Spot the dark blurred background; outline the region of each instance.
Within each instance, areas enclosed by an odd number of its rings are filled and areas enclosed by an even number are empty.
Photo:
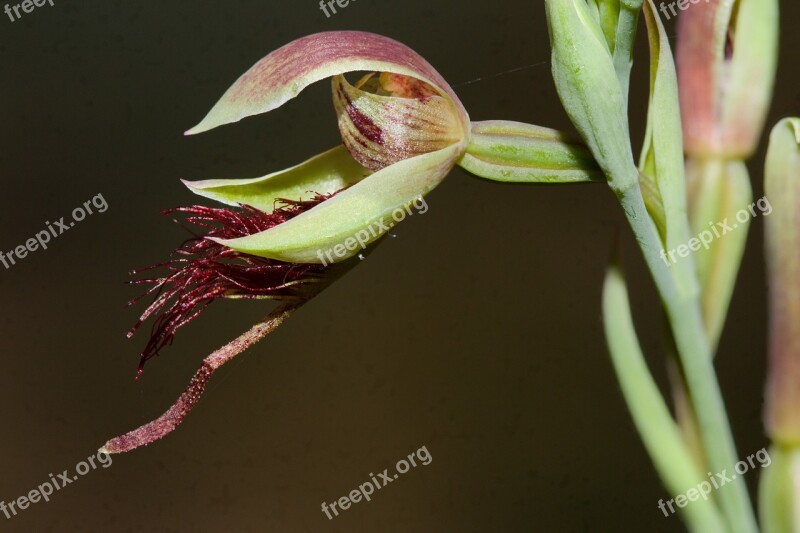
[[[369,258],[298,313],[274,335],[218,372],[200,405],[174,434],[152,446],[119,457],[8,521],[0,514],[0,531],[416,531],[682,531],[679,517],[663,518],[656,502],[673,497],[661,487],[626,412],[605,348],[600,311],[601,284],[615,238],[620,236],[641,339],[661,384],[667,384],[662,357],[661,314],[650,280],[612,194],[603,186],[528,187],[492,184],[456,170],[428,197],[429,213],[410,218]],[[542,3],[517,0],[469,3],[458,0],[355,1],[328,20],[314,0],[279,2],[184,0],[155,3],[56,0],[13,23],[0,16],[0,169],[3,203],[0,213],[0,250],[10,250],[99,193],[110,206],[0,274],[0,407],[0,500],[11,501],[91,455],[105,440],[160,415],[183,389],[204,356],[248,328],[271,308],[269,303],[219,302],[180,334],[175,345],[149,364],[141,381],[132,380],[147,331],[128,342],[123,336],[145,306],[123,307],[138,291],[124,284],[128,270],[163,260],[187,235],[159,210],[199,201],[180,184],[179,178],[254,177],[292,165],[339,143],[327,82],[317,84],[281,109],[192,138],[183,137],[240,74],[268,52],[304,34],[333,29],[366,29],[398,39],[424,55],[454,86],[474,120],[513,119],[571,131],[550,79],[548,35]],[[765,367],[765,290],[760,217],[756,219],[718,360],[719,373],[742,458],[766,445],[760,418]],[[333,501],[423,445],[434,458],[330,522],[320,510],[322,501]],[[797,3],[783,2],[782,66],[769,123],[800,110],[797,59],[800,35],[787,29],[800,13]],[[643,132],[647,84],[646,50],[642,26],[631,108],[637,140]],[[763,148],[751,164],[756,197],[762,195]]]

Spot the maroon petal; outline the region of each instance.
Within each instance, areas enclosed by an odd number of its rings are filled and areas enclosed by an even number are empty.
[[[242,253],[217,242],[211,238],[233,239],[259,233],[285,222],[317,205],[329,197],[319,195],[312,200],[301,202],[285,201],[269,214],[247,206],[237,209],[196,206],[181,208],[166,212],[187,214],[186,222],[206,231],[205,235],[188,240],[177,249],[169,261],[150,267],[134,271],[133,276],[161,270],[163,275],[134,280],[133,284],[149,284],[153,286],[144,294],[128,303],[132,306],[147,295],[156,294],[154,300],[127,335],[132,337],[143,323],[151,317],[155,317],[150,337],[141,355],[139,369],[140,375],[146,361],[155,356],[165,347],[172,343],[178,330],[196,318],[214,301],[220,298],[258,298],[282,300],[301,297],[307,292],[308,286],[321,281],[326,270],[322,265],[289,263]]]

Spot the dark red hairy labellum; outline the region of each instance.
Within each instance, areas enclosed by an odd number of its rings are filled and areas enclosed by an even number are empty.
[[[149,340],[141,354],[137,376],[141,375],[145,363],[173,341],[178,330],[196,318],[215,300],[221,298],[262,298],[282,300],[300,296],[308,284],[321,280],[326,267],[315,264],[295,264],[241,253],[210,240],[209,237],[228,239],[243,237],[264,231],[289,220],[326,200],[330,196],[318,195],[310,201],[277,200],[275,211],[269,214],[249,206],[238,208],[212,208],[201,206],[185,207],[164,211],[167,215],[178,213],[186,215],[185,224],[196,226],[205,232],[186,241],[173,252],[171,259],[163,263],[132,271],[130,276],[138,276],[145,272],[164,271],[163,276],[138,279],[129,282],[136,285],[147,284],[153,285],[147,292],[127,304],[134,305],[146,296],[156,294],[154,299],[127,336],[131,338],[148,318],[155,317]]]

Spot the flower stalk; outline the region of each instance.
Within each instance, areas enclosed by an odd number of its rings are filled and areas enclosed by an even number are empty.
[[[752,205],[753,197],[749,174],[745,162],[754,152],[761,136],[775,80],[778,44],[778,0],[711,0],[701,8],[683,11],[678,21],[677,61],[688,195],[688,212],[692,235],[700,235],[714,225],[734,219],[738,211]],[[740,224],[736,231],[693,253],[700,288],[703,320],[713,358],[716,353],[727,316],[748,237],[749,224]],[[707,466],[707,458],[699,443],[697,416],[687,398],[686,384],[678,376],[673,382],[673,392],[679,422],[699,464]]]
[[[619,200],[653,277],[669,320],[692,405],[697,415],[703,446],[712,470],[722,471],[735,465],[737,456],[724,404],[712,363],[710,346],[703,324],[696,279],[688,268],[672,270],[659,257],[665,243],[645,204],[640,185],[639,170],[633,162],[623,88],[617,78],[613,58],[602,37],[602,29],[583,0],[546,0],[546,7],[553,51],[552,64],[556,87],[565,109],[606,175],[610,187]],[[652,47],[657,44],[652,57],[658,61],[651,79],[651,109],[648,134],[653,143],[652,154],[643,159],[655,161],[651,166],[661,199],[664,204],[666,239],[688,235],[688,223],[684,207],[680,133],[659,107],[675,105],[677,87],[667,39],[654,5],[651,1],[644,3]],[[729,531],[748,532],[757,530],[744,481],[740,480],[718,495]],[[679,171],[678,175],[660,171],[666,168]],[[629,407],[634,399],[628,397]]]
[[[476,176],[497,181],[515,183],[564,183],[603,182],[604,177],[591,154],[582,142],[556,130],[510,121],[493,120],[472,123],[472,133],[470,142],[463,157],[459,160],[458,165]]]

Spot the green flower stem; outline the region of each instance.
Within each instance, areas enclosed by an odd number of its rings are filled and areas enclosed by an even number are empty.
[[[670,322],[690,398],[696,413],[704,450],[714,473],[732,470],[738,460],[722,397],[716,377],[701,312],[697,280],[689,260],[671,269],[661,257],[663,244],[645,205],[641,190],[639,172],[633,160],[624,87],[628,82],[618,78],[615,60],[597,18],[601,0],[591,5],[582,0],[546,0],[545,5],[552,47],[552,69],[556,88],[565,110],[608,179],[608,184],[619,200],[654,279]],[[671,138],[676,124],[659,120],[658,131],[667,132],[666,141],[660,144],[668,149],[665,156],[670,170],[656,176],[662,200],[673,199],[669,205],[664,201],[665,216],[669,233],[688,233],[688,221],[678,201],[683,197],[683,183],[671,168],[683,170],[682,157],[671,155],[679,149]],[[716,494],[730,531],[748,533],[756,531],[755,521],[744,482],[739,478]],[[632,41],[633,21],[625,18],[617,35],[626,27],[632,30],[617,45]],[[640,0],[628,0],[623,4],[631,9],[641,4]],[[651,0],[648,5],[657,22],[656,8]],[[662,77],[661,89],[668,89],[669,79]],[[669,64],[665,63],[660,72],[669,74]],[[658,164],[661,155],[656,154],[656,168],[668,168]],[[659,44],[666,42],[659,28]],[[670,97],[668,91],[659,100]],[[670,115],[658,115],[662,119]]]
[[[615,266],[607,272],[603,294],[603,311],[606,334],[613,365],[626,402],[638,432],[665,486],[672,495],[683,494],[691,487],[695,487],[703,475],[697,468],[677,426],[647,366],[636,334],[630,309],[627,291],[623,277]],[[713,500],[697,500],[680,511],[690,531],[701,533],[725,532],[725,525]]]
[[[629,184],[625,189],[615,190],[652,274],[668,316],[676,343],[689,394],[696,414],[704,448],[713,473],[730,471],[738,460],[732,434],[729,426],[724,403],[714,369],[710,347],[705,331],[697,291],[680,287],[660,256],[661,242],[656,229],[649,217],[638,184],[638,178],[635,167],[628,179],[612,180]],[[758,531],[744,480],[740,478],[726,485],[718,493],[721,506],[726,516],[730,531],[746,533]]]

